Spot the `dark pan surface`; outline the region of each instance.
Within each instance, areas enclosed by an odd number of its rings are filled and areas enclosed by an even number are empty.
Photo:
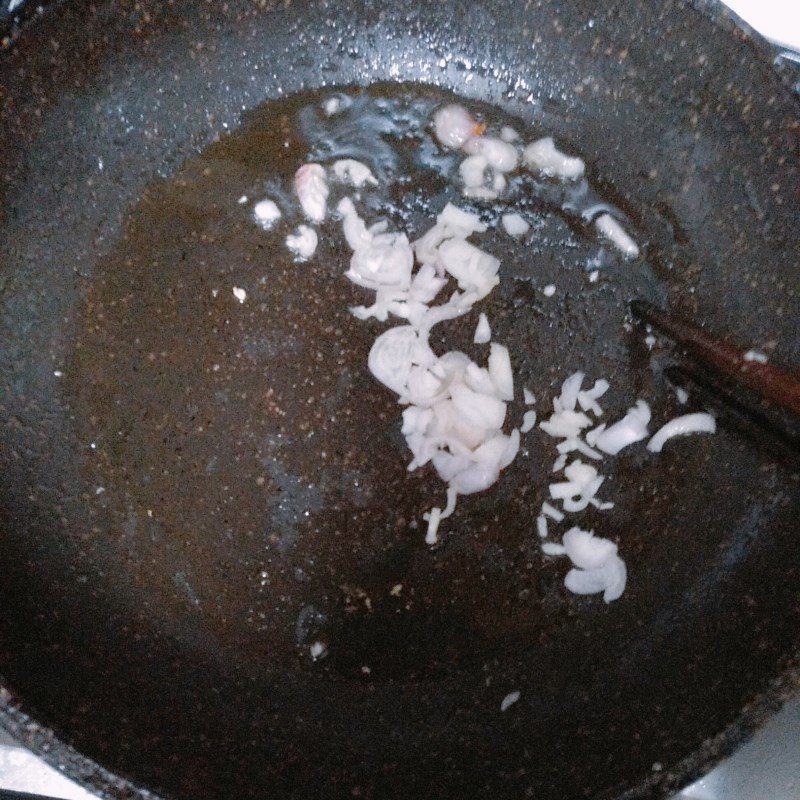
[[[342,276],[346,255],[329,246],[299,274],[234,205],[239,194],[258,187],[282,130],[275,115],[291,105],[247,117],[245,134],[234,134],[244,109],[308,88],[403,80],[429,82],[498,106],[531,130],[560,134],[586,157],[595,185],[629,214],[647,248],[647,267],[618,271],[588,292],[582,266],[592,249],[557,217],[541,215],[548,243],[527,254],[506,250],[507,276],[489,310],[499,339],[509,342],[521,380],[544,398],[576,367],[612,379],[609,413],[621,412],[636,395],[652,400],[657,420],[678,412],[661,370],[672,354],[662,350],[651,364],[640,336],[622,328],[625,304],[637,292],[665,300],[740,341],[774,345],[774,361],[798,366],[797,105],[749,49],[688,8],[621,4],[606,16],[590,5],[420,5],[409,15],[366,6],[229,4],[226,11],[187,2],[168,7],[74,6],[30,29],[3,59],[0,164],[3,179],[0,524],[2,675],[25,709],[101,764],[159,792],[182,797],[471,797],[612,797],[636,786],[656,794],[700,767],[729,742],[700,746],[732,723],[790,667],[798,644],[798,475],[731,429],[665,453],[657,462],[635,453],[612,468],[614,517],[596,524],[620,540],[632,575],[627,592],[614,606],[565,596],[560,565],[544,564],[530,528],[552,456],[539,437],[495,488],[460,505],[457,530],[432,554],[409,523],[436,498],[437,482],[406,473],[393,400],[377,391],[362,365],[373,333],[344,312],[357,298]],[[427,211],[411,187],[388,209],[413,226]],[[299,142],[270,168],[290,172],[306,154]],[[313,665],[306,648],[318,636],[329,641],[330,655]],[[534,287],[556,282],[565,300],[545,305]],[[467,325],[453,327],[447,346],[468,340]],[[501,715],[498,703],[514,689],[521,701]],[[246,286],[250,301],[239,308],[230,286]]]

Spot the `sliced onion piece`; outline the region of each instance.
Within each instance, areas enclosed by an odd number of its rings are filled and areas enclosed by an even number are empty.
[[[293,234],[286,236],[286,246],[300,258],[305,259],[311,258],[315,253],[318,243],[318,236],[316,231],[312,228],[306,225],[300,225]]]
[[[374,236],[369,243],[355,250],[351,259],[350,268],[345,274],[351,281],[363,287],[376,290],[385,287],[408,289],[411,283],[411,275],[413,267],[413,252],[406,236],[402,234],[387,233]]]
[[[378,182],[369,167],[363,163],[353,159],[344,159],[336,161],[333,165],[333,171],[335,176],[340,180],[351,184],[356,188],[361,188],[367,184],[377,186]]]
[[[480,156],[484,158],[489,166],[501,173],[512,172],[518,165],[519,161],[516,146],[499,138],[484,136],[476,136],[468,140],[463,146],[464,151],[472,157]]]
[[[627,578],[627,573],[625,563],[618,555],[614,555],[611,559],[602,566],[592,570],[572,569],[567,574],[564,581],[566,589],[576,594],[592,594],[603,592],[604,602],[609,603],[619,598],[625,589]]]
[[[672,437],[698,433],[716,433],[716,421],[711,414],[700,412],[680,416],[665,424],[650,440],[646,448],[652,452],[661,452],[665,442]]]
[[[547,519],[542,513],[537,518],[536,522],[537,530],[537,535],[543,539],[547,538],[548,534],[548,526]]]
[[[526,146],[523,152],[523,158],[528,167],[537,171],[546,176],[552,176],[564,180],[577,180],[583,176],[585,168],[583,160],[576,157],[570,157],[555,148],[554,141],[550,136],[536,141]]]
[[[349,197],[345,197],[337,204],[337,210],[342,217],[344,235],[349,246],[354,250],[368,246],[372,239],[372,235],[368,230],[366,225],[358,214],[352,201]]]
[[[591,445],[604,452],[613,455],[617,454],[626,447],[647,437],[648,433],[648,424],[651,418],[650,406],[643,400],[638,400],[635,406],[631,408],[623,418],[609,427],[601,426],[597,429],[597,434],[593,431],[587,434],[587,440]]]
[[[368,367],[373,376],[381,383],[398,394],[402,394],[407,388],[408,377],[413,363],[414,357],[418,350],[419,340],[416,332],[411,326],[397,326],[386,331],[377,338],[370,351],[368,358]]]
[[[551,518],[557,522],[561,522],[564,518],[564,514],[556,508],[547,502],[543,502],[541,509],[542,514]]]
[[[520,427],[520,433],[527,433],[534,428],[536,421],[536,412],[532,410],[524,412],[522,425]]]
[[[488,362],[488,371],[493,383],[496,388],[498,396],[503,400],[509,401],[513,400],[514,395],[513,374],[511,366],[510,357],[506,347],[492,342]]]
[[[465,424],[488,430],[499,430],[503,424],[506,412],[506,403],[491,397],[477,393],[464,386],[455,385],[451,389],[452,401],[455,409],[461,417]]]
[[[448,203],[443,210],[437,217],[437,224],[441,224],[447,226],[454,236],[461,238],[466,238],[473,233],[479,233],[484,232],[488,229],[485,224],[481,223],[478,215],[471,212],[465,211],[450,203]]]
[[[488,161],[483,155],[472,155],[463,160],[459,166],[459,173],[464,184],[467,189],[474,189],[483,186],[485,178],[485,173],[488,166]]]
[[[492,334],[489,322],[485,313],[480,313],[473,339],[473,342],[477,344],[483,344],[488,343],[491,339]]]
[[[456,239],[450,239],[442,243],[438,249],[438,258],[444,269],[456,279],[460,288],[469,293],[474,293],[475,299],[479,300],[488,295],[499,282],[497,274],[500,264],[499,260],[464,240]]]
[[[519,213],[511,213],[502,215],[501,222],[503,227],[507,234],[513,237],[520,237],[527,233],[530,228],[529,224]]]
[[[595,221],[595,225],[599,233],[606,238],[622,253],[625,258],[636,258],[639,254],[639,249],[637,245],[624,229],[620,223],[607,213],[598,217]]]
[[[593,531],[587,531],[577,527],[572,527],[562,536],[562,542],[568,555],[575,566],[584,569],[596,569],[606,563],[611,557],[617,553],[617,545],[610,540],[595,536]]]

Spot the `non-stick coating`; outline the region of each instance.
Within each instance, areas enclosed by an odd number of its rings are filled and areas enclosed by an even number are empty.
[[[773,360],[795,368],[798,361],[797,103],[751,45],[681,4],[622,2],[605,11],[593,3],[425,3],[387,8],[367,3],[81,3],[63,8],[25,32],[0,62],[0,172],[3,197],[0,290],[0,526],[0,671],[23,709],[94,760],[141,785],[174,797],[572,798],[659,795],[717,757],[786,685],[799,641],[798,475],[731,429],[651,462],[640,459],[619,470],[618,536],[632,572],[628,592],[614,605],[565,597],[557,567],[543,565],[529,528],[545,473],[529,458],[530,482],[521,473],[465,506],[462,532],[432,554],[408,528],[393,529],[397,503],[420,509],[424,499],[387,480],[366,503],[375,529],[348,530],[362,500],[345,497],[340,527],[325,496],[298,535],[307,548],[323,530],[335,575],[274,544],[282,533],[266,502],[263,528],[252,533],[236,514],[185,530],[171,516],[120,518],[113,498],[98,501],[93,450],[71,399],[81,393],[52,374],[74,360],[80,307],[91,291],[96,266],[113,253],[125,214],[154,179],[174,173],[186,158],[240,123],[242,111],[303,88],[400,80],[431,82],[497,106],[579,145],[594,176],[634,218],[657,284],[675,305],[742,343],[774,343]],[[531,337],[527,369],[545,365],[537,389],[550,391],[588,347],[599,374],[613,373],[628,394],[649,393],[661,415],[676,411],[658,361],[652,370],[639,344],[611,352],[595,337],[585,298],[577,289],[556,314],[543,312],[524,293],[506,297],[507,327],[517,326],[517,350]],[[247,628],[247,619],[292,619],[322,597],[344,654],[312,665],[303,649]],[[112,785],[26,723],[9,695],[2,718],[41,749],[50,746],[89,782]],[[403,614],[390,604],[389,588],[405,576],[420,578],[423,588]],[[378,401],[352,429],[390,436],[389,404]],[[206,464],[189,462],[178,508],[204,489]],[[257,595],[262,570],[279,577],[282,592]],[[521,690],[520,702],[501,715],[499,701],[509,691]],[[165,443],[179,422],[165,414]],[[217,443],[227,459],[236,441]],[[369,444],[384,453],[388,439]]]

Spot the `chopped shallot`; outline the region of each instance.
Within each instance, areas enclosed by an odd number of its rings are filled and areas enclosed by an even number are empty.
[[[606,213],[599,216],[595,221],[595,225],[599,233],[609,240],[626,258],[636,258],[639,254],[639,249],[637,245],[624,229],[621,224],[610,215]]]
[[[253,212],[256,222],[265,230],[271,228],[274,223],[282,216],[280,209],[273,200],[267,198],[257,202],[253,208]]]
[[[311,258],[315,253],[318,243],[318,236],[315,230],[306,225],[299,225],[294,234],[287,235],[286,242],[286,246],[298,256],[303,259]]]
[[[464,151],[473,156],[482,156],[490,167],[499,172],[505,173],[515,170],[519,161],[516,146],[497,138],[486,136],[477,136],[468,140],[463,146]]]
[[[434,133],[442,145],[449,148],[456,149],[460,148],[473,136],[480,132],[481,127],[465,108],[456,104],[451,104],[438,109],[433,118]]]
[[[298,199],[305,214],[313,222],[320,223],[324,220],[327,212],[327,199],[329,192],[325,171],[321,165],[314,163],[309,163],[300,167],[295,174],[294,183]]]
[[[348,183],[352,185],[356,188],[362,188],[364,185],[369,184],[377,186],[378,182],[368,166],[354,159],[344,159],[334,162],[333,167],[334,175],[340,180]]]
[[[568,156],[557,150],[551,136],[536,141],[526,146],[523,152],[523,158],[528,167],[536,170],[545,176],[552,176],[564,180],[577,180],[583,176],[585,167],[584,163],[580,158]]]

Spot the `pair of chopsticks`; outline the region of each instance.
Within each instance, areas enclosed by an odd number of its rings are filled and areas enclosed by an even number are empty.
[[[699,382],[709,388],[709,375],[727,381],[737,387],[743,386],[754,392],[761,405],[784,411],[800,420],[800,377],[770,364],[746,358],[746,351],[716,338],[694,323],[660,309],[644,300],[636,299],[631,304],[631,311],[636,318],[648,324],[680,345],[686,353],[702,370]],[[771,434],[776,434],[793,448],[798,446],[795,436],[772,419],[764,416],[762,409],[751,409],[750,418]],[[723,392],[718,392],[719,397],[739,413],[747,404]],[[697,381],[698,372],[688,374]]]

